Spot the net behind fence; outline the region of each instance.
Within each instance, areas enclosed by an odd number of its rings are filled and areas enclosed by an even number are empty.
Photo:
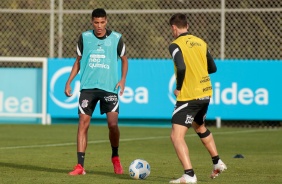
[[[224,1],[214,0],[206,0],[202,1],[194,0],[126,0],[122,1],[108,0],[99,1],[57,0],[44,1],[30,0],[2,0],[0,6],[0,55],[7,56],[50,57],[75,57],[76,44],[80,33],[91,28],[91,13],[94,8],[101,7],[107,10],[109,19],[108,28],[122,33],[127,46],[128,56],[131,58],[170,58],[167,48],[172,39],[172,37],[168,23],[170,16],[175,13],[180,12],[187,14],[190,26],[190,32],[193,34],[203,38],[207,42],[214,57],[219,58],[270,59],[282,59],[281,33],[282,31],[281,21],[282,1],[264,0],[256,0],[240,1],[228,0]]]

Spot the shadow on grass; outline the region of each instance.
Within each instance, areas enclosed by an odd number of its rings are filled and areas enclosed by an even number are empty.
[[[14,163],[0,162],[0,167],[7,167],[17,169],[27,170],[34,171],[40,171],[56,173],[62,173],[67,175],[71,170],[71,168],[69,169],[60,169],[44,167],[37,166],[33,165],[19,164]],[[117,175],[113,173],[109,172],[97,171],[93,171],[89,170],[91,171],[86,171],[87,173],[87,175],[102,175],[123,179],[129,178],[127,174]]]
[[[0,167],[8,167],[12,168],[25,170],[40,171],[52,172],[61,173],[68,173],[69,171],[70,170],[59,169],[44,167],[36,166],[32,165],[20,164],[12,163],[0,162]]]
[[[60,173],[65,175],[68,177],[81,177],[79,176],[69,176],[68,174],[72,168],[68,169],[60,169],[47,167],[43,167],[34,165],[21,164],[2,162],[0,162],[0,168],[3,167],[1,168],[7,167],[5,168],[19,169],[27,171],[49,172],[52,173]],[[97,176],[105,176],[109,178],[118,179],[117,181],[123,182],[126,183],[136,181],[130,177],[129,175],[125,169],[124,174],[120,175],[114,174],[113,171],[106,172],[104,171],[99,171],[96,167],[93,171],[93,169],[89,170],[86,170],[87,174],[83,177],[91,178]],[[146,179],[148,184],[154,183],[167,182],[172,179],[166,176],[149,176],[149,179]],[[33,175],[35,174],[36,175],[34,172]]]

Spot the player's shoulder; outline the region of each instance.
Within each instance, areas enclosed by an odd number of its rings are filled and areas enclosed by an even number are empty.
[[[116,31],[112,30],[107,30],[112,32],[109,34],[112,35],[118,38],[119,38],[123,35],[122,34]]]
[[[204,42],[205,44],[205,40],[204,39],[194,35],[189,35],[191,38],[199,42]]]
[[[178,44],[174,42],[173,42],[169,45],[168,49],[171,54],[175,49],[179,48]]]
[[[88,30],[83,32],[82,31],[81,35],[86,36],[94,35],[93,34],[93,30]]]
[[[88,30],[83,32],[81,33],[83,34],[93,34],[93,30]]]
[[[172,48],[179,47],[177,43],[176,42],[172,42],[169,44],[169,48]]]

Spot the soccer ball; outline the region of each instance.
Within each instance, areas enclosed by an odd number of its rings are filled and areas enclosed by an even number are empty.
[[[146,179],[150,174],[150,166],[148,162],[142,159],[137,159],[135,160],[130,164],[129,169],[129,174],[131,178],[139,180],[137,179]]]

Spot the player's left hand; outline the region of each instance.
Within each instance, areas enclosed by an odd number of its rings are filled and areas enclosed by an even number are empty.
[[[125,80],[121,80],[117,83],[116,88],[117,90],[120,86],[120,91],[119,95],[122,96],[124,91],[125,85]]]
[[[180,93],[180,91],[176,89],[174,91],[174,95],[177,97]]]

